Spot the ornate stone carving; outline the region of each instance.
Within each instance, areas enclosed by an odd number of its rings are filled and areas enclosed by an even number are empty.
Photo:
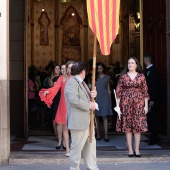
[[[41,14],[40,18],[39,18],[38,22],[40,26],[40,45],[49,45],[49,40],[48,31],[48,27],[50,23],[50,19],[49,19],[47,14],[44,10]]]
[[[60,22],[63,34],[62,37],[62,50],[61,54],[62,58],[62,63],[66,63],[68,60],[72,60],[76,61],[81,59],[81,52],[80,35],[80,27],[82,24],[82,20],[80,16],[79,16],[77,11],[73,6],[69,6],[65,12],[64,16],[62,17]]]

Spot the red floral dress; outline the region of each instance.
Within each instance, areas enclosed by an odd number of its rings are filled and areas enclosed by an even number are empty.
[[[142,73],[138,73],[134,79],[132,80],[128,74],[123,75],[120,79],[117,86],[116,91],[117,98],[120,99],[120,109],[122,113],[121,118],[121,120],[117,119],[116,130],[119,131],[127,133],[127,132],[131,132],[136,133],[145,132],[148,130],[147,123],[147,119],[145,113],[143,113],[145,102],[145,98],[149,98],[148,92],[148,88],[146,82],[145,77]]]

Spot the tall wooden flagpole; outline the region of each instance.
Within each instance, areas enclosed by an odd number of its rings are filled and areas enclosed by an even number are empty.
[[[86,0],[87,4],[87,9],[89,25],[95,36],[94,39],[93,61],[92,81],[92,90],[96,89],[95,88],[95,80],[96,60],[96,56],[97,38],[100,45],[101,53],[104,55],[109,55],[110,53],[110,47],[115,38],[118,33],[119,27],[119,14],[120,4],[120,0]],[[90,142],[92,142],[94,122],[94,111],[91,111],[90,120]],[[94,102],[94,98],[92,98],[91,102]]]
[[[96,65],[96,58],[97,44],[97,39],[95,35],[94,36],[94,41],[93,56],[93,62],[92,77],[92,90],[91,88],[92,91],[95,90],[95,79]],[[94,127],[93,129],[94,123],[94,110],[91,110],[90,115],[90,143],[92,143],[93,133],[93,131]],[[94,103],[94,98],[92,98],[91,101],[92,102]]]

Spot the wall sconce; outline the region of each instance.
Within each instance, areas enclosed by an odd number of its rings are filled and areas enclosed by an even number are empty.
[[[71,13],[72,16],[75,16],[75,13]]]
[[[137,12],[137,18],[140,19],[140,12]]]

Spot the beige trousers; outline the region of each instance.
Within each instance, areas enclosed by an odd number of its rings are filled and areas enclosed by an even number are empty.
[[[84,131],[80,130],[70,130],[71,134],[71,141],[72,139],[70,154],[70,170],[80,170],[79,166],[81,159],[81,153],[82,155],[85,163],[88,170],[99,170],[96,163],[96,141],[93,132],[93,136],[92,143],[90,143],[89,133],[89,129],[88,129]]]

